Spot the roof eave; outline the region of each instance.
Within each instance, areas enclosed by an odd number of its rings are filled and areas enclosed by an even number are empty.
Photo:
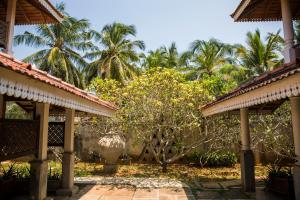
[[[243,0],[238,6],[234,12],[230,15],[234,20],[236,22],[238,22],[241,15],[244,11],[246,7],[250,4],[251,0]]]
[[[38,1],[49,13],[58,23],[61,23],[63,21],[64,17],[51,3],[47,0],[38,0]]]

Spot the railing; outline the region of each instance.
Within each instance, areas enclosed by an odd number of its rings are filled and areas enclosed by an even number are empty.
[[[63,122],[49,122],[48,129],[48,146],[59,147],[63,147],[64,145],[64,141],[65,123]]]
[[[0,48],[6,48],[7,32],[7,24],[6,22],[0,21]]]
[[[36,154],[38,151],[39,120],[10,120],[6,119],[0,121],[0,161],[3,161],[13,159],[24,156]]]

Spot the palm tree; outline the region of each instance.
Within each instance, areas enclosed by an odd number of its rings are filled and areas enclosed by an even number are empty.
[[[167,59],[166,52],[162,51],[162,49],[160,48],[158,49],[149,51],[148,55],[142,54],[141,59],[142,57],[143,61],[142,66],[147,69],[149,69],[159,67],[165,68],[167,65]]]
[[[123,83],[133,77],[136,73],[136,64],[139,60],[139,56],[135,49],[145,50],[144,42],[137,40],[132,41],[127,37],[132,36],[136,36],[136,28],[132,25],[126,25],[119,23],[113,23],[104,27],[97,37],[103,49],[99,48],[85,55],[86,58],[93,59],[93,62],[87,67],[85,71],[87,80],[91,80],[93,78],[98,74],[101,78],[106,79],[114,79],[119,81]]]
[[[195,41],[191,44],[190,51],[183,53],[181,57],[181,63],[185,63],[190,66],[190,76],[195,78],[192,79],[200,79],[201,76],[205,74],[211,76],[216,69],[225,64],[231,62],[231,58],[230,56],[231,50],[231,46],[222,43],[215,39],[210,39],[209,41],[199,40]]]
[[[242,46],[238,47],[237,53],[241,62],[241,65],[247,70],[248,78],[258,75],[267,71],[271,70],[282,63],[282,59],[279,55],[279,53],[282,49],[283,39],[279,36],[279,31],[275,34],[269,33],[266,38],[266,42],[263,41],[259,30],[256,30],[254,33],[248,32],[246,41],[247,47]]]
[[[179,66],[179,55],[176,44],[175,42],[172,42],[170,46],[171,47],[167,47],[165,46],[161,48],[165,55],[166,59],[167,67],[171,68],[175,68]]]
[[[166,68],[178,68],[179,66],[180,57],[175,42],[172,42],[170,46],[169,47],[165,46],[163,46],[159,48],[154,51],[150,51],[148,55],[147,56],[143,55],[142,58],[144,59],[143,64],[144,67],[148,69],[157,67]]]
[[[23,34],[15,36],[15,44],[17,45],[24,44],[28,46],[37,47],[42,49],[25,58],[24,61],[37,65],[41,69],[78,87],[84,87],[84,85],[81,72],[87,64],[83,57],[80,55],[79,51],[84,51],[88,49],[93,48],[93,44],[89,40],[93,33],[88,31],[90,26],[88,20],[84,19],[79,20],[70,16],[64,11],[65,5],[60,3],[57,7],[60,11],[64,13],[64,19],[61,23],[50,25],[39,25],[36,29],[36,33],[24,32]]]

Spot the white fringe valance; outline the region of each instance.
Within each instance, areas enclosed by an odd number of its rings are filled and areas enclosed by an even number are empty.
[[[257,95],[253,96],[252,96],[248,93],[243,93],[245,94],[249,94],[247,97],[239,100],[234,101],[231,103],[225,103],[227,101],[230,99],[239,98],[239,96],[233,97],[211,106],[211,107],[207,108],[203,110],[203,115],[208,116],[220,113],[239,109],[253,106],[271,102],[288,98],[296,96],[300,96],[300,79],[299,81],[291,85],[287,85],[283,84],[279,87],[275,89],[264,92],[266,93],[261,93],[258,97]],[[224,102],[225,106],[219,105],[223,102]]]
[[[3,78],[5,77],[0,77],[0,94],[4,95],[5,94],[8,96],[13,96],[17,98],[25,99],[37,102],[47,103],[58,106],[72,109],[93,114],[106,116],[110,116],[109,114],[104,112],[100,109],[89,105],[83,104],[74,100],[65,98],[52,93],[47,92],[36,87],[29,86],[25,83],[21,83],[17,81],[13,81]]]

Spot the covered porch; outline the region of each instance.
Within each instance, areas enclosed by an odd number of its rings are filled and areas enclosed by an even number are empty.
[[[219,98],[215,101],[202,107],[202,111],[205,117],[209,117],[221,113],[227,113],[240,116],[240,126],[241,148],[240,154],[241,170],[241,180],[244,191],[249,192],[255,192],[255,188],[254,157],[250,142],[251,140],[251,136],[249,122],[249,115],[255,115],[272,114],[280,105],[286,101],[290,100],[294,141],[290,142],[294,144],[295,149],[296,161],[293,167],[294,184],[296,199],[300,199],[300,181],[300,157],[300,80],[300,71],[299,48],[294,48],[290,50],[296,55],[291,62],[280,67],[270,72],[268,72],[241,86],[232,92]]]
[[[75,116],[84,113],[95,116],[99,115],[101,116],[112,117],[117,109],[114,105],[99,99],[93,95],[81,90],[46,73],[34,68],[29,64],[24,63],[17,60],[7,54],[0,53],[0,161],[15,159],[24,156],[31,156],[35,159],[30,160],[31,182],[30,196],[34,199],[45,199],[47,196],[48,154],[48,147],[53,146],[59,146],[63,148],[62,171],[62,178],[60,188],[56,194],[69,196],[73,194],[74,187],[74,122]],[[14,102],[27,112],[30,118],[26,119],[6,119],[5,114],[6,104],[9,102]]]

